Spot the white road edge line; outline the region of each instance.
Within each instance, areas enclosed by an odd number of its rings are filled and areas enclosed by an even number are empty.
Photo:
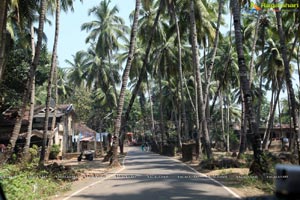
[[[90,184],[82,188],[71,194],[63,199],[63,200],[67,200],[83,191],[86,189],[95,185],[102,182],[107,179],[113,176],[122,171],[126,168],[125,165],[126,156],[125,156],[122,163],[122,168],[120,169],[114,173],[96,182]]]
[[[204,174],[199,172],[193,168],[186,164],[178,160],[173,158],[168,158],[175,161],[187,167],[194,172],[201,175],[202,176],[203,176],[218,184],[219,185],[224,189],[234,196],[235,198],[242,199],[241,197],[232,190],[224,185],[220,182]]]

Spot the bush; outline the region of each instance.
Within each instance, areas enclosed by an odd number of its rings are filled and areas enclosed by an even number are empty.
[[[29,152],[32,157],[37,157],[38,155],[38,146],[37,145],[33,145],[30,149],[29,147]]]
[[[53,145],[52,145],[49,157],[51,159],[56,159],[60,151],[60,146],[55,144]]]
[[[30,200],[43,199],[47,199],[51,196],[56,194],[61,191],[65,191],[70,189],[70,182],[77,180],[77,173],[70,168],[58,165],[57,163],[55,164],[49,165],[42,169],[35,166],[31,164],[25,164],[22,163],[18,164],[7,164],[3,165],[0,169],[0,182],[2,185],[7,199],[26,199]]]

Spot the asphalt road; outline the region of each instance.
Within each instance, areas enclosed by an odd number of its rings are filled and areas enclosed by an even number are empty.
[[[140,148],[131,146],[124,162],[124,167],[115,174],[112,174],[102,179],[89,184],[70,195],[65,198],[65,200],[69,199],[74,200],[157,200],[163,200],[192,199],[207,200],[226,199],[230,200],[239,198],[233,192],[201,174],[197,173],[190,168],[180,162],[173,159],[148,152],[142,152]]]

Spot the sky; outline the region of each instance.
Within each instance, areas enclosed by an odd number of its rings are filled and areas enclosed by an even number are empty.
[[[61,13],[60,20],[60,29],[58,43],[58,59],[60,67],[69,67],[65,62],[66,58],[71,61],[73,60],[72,55],[75,55],[77,51],[83,50],[87,50],[89,45],[85,43],[85,39],[88,34],[86,31],[81,31],[81,26],[83,23],[92,21],[94,19],[92,15],[88,17],[88,10],[93,7],[100,4],[101,0],[85,0],[82,4],[79,0],[75,0],[74,5],[74,12],[69,11],[66,13]],[[119,13],[118,16],[122,17],[125,21],[126,25],[130,26],[129,15],[135,8],[135,0],[111,0],[110,6],[112,7],[116,5],[119,9]],[[46,25],[44,30],[46,34],[48,39],[47,43],[48,51],[52,52],[53,47],[54,33],[54,17],[48,17],[52,22],[52,26]]]

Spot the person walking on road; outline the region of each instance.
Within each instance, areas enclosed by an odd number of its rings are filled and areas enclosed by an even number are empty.
[[[144,143],[141,145],[141,149],[143,152],[145,147]]]

